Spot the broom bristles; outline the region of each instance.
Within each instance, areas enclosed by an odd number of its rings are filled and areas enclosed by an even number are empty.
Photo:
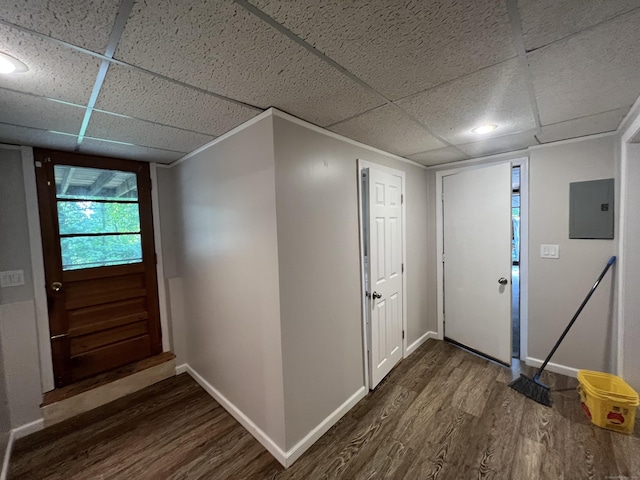
[[[522,374],[520,377],[509,384],[509,387],[531,399],[543,405],[551,407],[552,403],[549,388],[539,384]]]

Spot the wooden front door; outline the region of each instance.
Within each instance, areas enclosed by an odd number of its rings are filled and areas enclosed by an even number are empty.
[[[162,352],[153,231],[149,167],[147,163],[39,149],[34,149],[44,259],[55,386],[59,388],[82,379],[125,365]]]

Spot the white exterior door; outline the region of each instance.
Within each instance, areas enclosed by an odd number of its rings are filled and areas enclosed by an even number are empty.
[[[370,346],[369,351],[370,385],[372,389],[386,376],[402,357],[403,304],[402,257],[402,208],[401,204],[402,182],[400,177],[371,167],[369,171],[368,194],[369,218],[368,222],[369,242],[369,270]]]
[[[506,163],[469,170],[443,177],[444,313],[444,333],[446,338],[507,364],[511,362],[511,164]]]

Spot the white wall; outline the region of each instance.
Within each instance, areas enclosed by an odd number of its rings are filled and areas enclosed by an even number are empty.
[[[270,116],[210,147],[174,167],[176,214],[178,221],[178,269],[183,283],[186,338],[186,353],[188,364],[211,386],[224,396],[281,448],[285,445],[282,357],[280,321],[275,183],[272,123]],[[175,298],[175,290],[169,296]]]
[[[537,359],[544,359],[579,306],[608,260],[617,250],[617,242],[612,240],[589,240],[569,239],[569,183],[616,177],[615,136],[597,138],[532,148],[530,154],[529,291],[529,309],[528,356]],[[613,269],[603,281],[576,323],[554,356],[551,362],[577,369],[588,369],[611,372],[615,370],[615,334],[613,310],[615,303],[613,284],[615,273]],[[556,260],[540,258],[540,244],[559,244],[561,257]]]
[[[426,170],[318,132],[274,115],[276,190],[285,399],[286,435],[287,449],[294,445],[364,385],[362,341],[357,158],[392,167],[406,172],[407,259],[408,341],[409,345],[430,330],[435,330],[435,316],[431,315],[426,295],[428,245],[427,241],[428,191]]]
[[[640,392],[640,296],[638,290],[640,283],[640,223],[638,213],[638,207],[640,203],[640,158],[640,144],[621,145],[626,149],[625,169],[624,167],[625,176],[624,180],[626,189],[625,202],[624,226],[623,253],[619,259],[623,264],[623,272],[621,290],[621,310],[623,330],[622,353],[622,375],[625,379],[636,391]]]

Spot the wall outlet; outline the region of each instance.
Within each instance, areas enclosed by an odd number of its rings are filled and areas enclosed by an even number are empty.
[[[8,271],[0,272],[0,288],[19,286],[24,285],[24,274],[23,270],[17,270],[13,271]]]
[[[540,257],[550,259],[559,259],[559,245],[542,244],[540,251]]]

